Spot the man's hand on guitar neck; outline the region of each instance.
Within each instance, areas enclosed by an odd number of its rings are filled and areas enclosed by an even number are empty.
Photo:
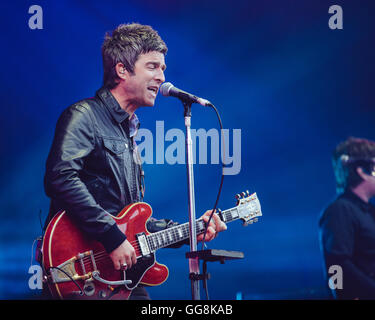
[[[217,235],[217,233],[226,230],[227,228],[226,224],[222,221],[216,213],[213,216],[207,229],[207,232],[205,237],[205,241],[210,241],[214,239]],[[212,210],[207,210],[202,216],[201,218],[207,223],[212,212]],[[197,236],[197,241],[202,241],[203,239],[204,234],[201,234]]]
[[[133,247],[128,240],[125,240],[119,247],[112,251],[109,255],[112,260],[115,270],[130,269],[137,261],[135,251]],[[205,239],[205,241],[210,241],[214,239],[217,235],[217,233],[226,230],[227,228],[226,224],[222,221],[216,213],[215,213],[212,218],[208,227]],[[200,217],[207,223],[211,214],[212,210],[208,210]],[[203,233],[197,236],[197,241],[203,241]]]
[[[113,263],[116,270],[127,269],[131,268],[133,264],[137,263],[137,261],[135,251],[133,247],[128,240],[125,240],[122,244],[110,253],[109,255],[112,260]]]

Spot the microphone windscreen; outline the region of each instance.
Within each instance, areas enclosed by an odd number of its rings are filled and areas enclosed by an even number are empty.
[[[163,96],[167,96],[171,95],[169,93],[170,89],[174,86],[169,82],[165,82],[167,83],[163,83],[160,88],[160,91]]]

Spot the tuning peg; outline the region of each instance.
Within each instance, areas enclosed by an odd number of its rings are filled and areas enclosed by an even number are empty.
[[[246,193],[248,197],[250,195],[249,190],[246,190]]]
[[[242,197],[246,197],[246,193],[244,192],[241,193]]]
[[[238,200],[241,198],[240,194],[236,194],[235,198]]]

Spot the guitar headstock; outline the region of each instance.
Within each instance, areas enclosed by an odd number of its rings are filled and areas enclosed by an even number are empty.
[[[259,200],[257,197],[256,193],[250,194],[249,195],[249,191],[246,191],[236,195],[237,203],[237,209],[239,216],[239,218],[243,220],[243,225],[246,226],[253,223],[258,221],[258,216],[262,216],[261,207]]]

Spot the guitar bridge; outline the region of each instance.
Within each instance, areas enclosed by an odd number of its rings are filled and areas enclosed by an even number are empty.
[[[86,257],[90,257],[94,270],[96,270],[96,266],[95,261],[93,255],[93,251],[91,250],[77,255],[59,265],[55,267],[50,267],[49,271],[50,273],[50,277],[53,283],[59,283],[66,282],[74,280],[74,281],[81,280],[86,280],[92,278],[92,272],[86,273],[86,270],[83,259]],[[76,270],[75,264],[79,260],[83,275],[79,275]]]

